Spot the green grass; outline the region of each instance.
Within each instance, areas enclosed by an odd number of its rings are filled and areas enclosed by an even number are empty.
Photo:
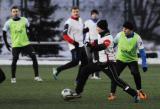
[[[101,74],[102,80],[91,80],[89,79],[86,85],[82,98],[75,101],[69,102],[64,101],[61,96],[61,90],[65,88],[69,88],[74,89],[74,82],[77,72],[77,68],[70,69],[63,72],[59,75],[59,80],[53,80],[51,73],[52,67],[53,66],[40,66],[40,72],[41,76],[44,80],[44,82],[40,83],[35,82],[33,79],[33,71],[31,66],[18,66],[17,73],[17,83],[15,84],[11,84],[10,81],[10,66],[1,66],[1,67],[5,72],[7,77],[6,81],[2,84],[0,86],[0,109],[90,109],[145,109],[160,109],[160,74],[159,70],[158,65],[152,65],[147,73],[141,73],[142,77],[143,88],[147,93],[149,97],[147,101],[141,101],[141,102],[137,104],[133,103],[133,101],[131,97],[125,93],[119,88],[118,87],[117,94],[117,98],[118,99],[113,102],[111,102],[107,101],[107,96],[110,90],[110,81],[108,77],[106,77],[102,72]],[[135,88],[135,85],[132,77],[128,70],[125,70],[121,76],[124,80],[126,80],[129,84]]]

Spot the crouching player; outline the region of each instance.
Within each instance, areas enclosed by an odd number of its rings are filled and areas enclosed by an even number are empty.
[[[127,93],[133,97],[135,103],[139,102],[139,97],[137,91],[133,89],[126,83],[121,79],[118,77],[115,66],[115,62],[112,60],[114,52],[113,47],[113,39],[109,32],[107,25],[107,21],[105,20],[100,20],[97,24],[97,30],[99,34],[98,43],[97,45],[91,44],[88,45],[91,46],[91,50],[94,51],[99,51],[99,60],[96,60],[98,61],[94,63],[90,63],[82,68],[79,75],[76,88],[75,87],[75,91],[72,95],[68,96],[67,97],[68,100],[78,98],[80,98],[87,80],[90,74],[91,74],[98,71],[102,71],[106,74],[107,74],[109,78],[113,81]],[[112,58],[111,59],[111,60],[108,59]]]

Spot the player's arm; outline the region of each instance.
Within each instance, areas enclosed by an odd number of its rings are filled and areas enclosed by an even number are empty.
[[[114,43],[114,48],[117,47],[120,36],[120,33],[118,33],[114,39],[113,41]]]
[[[76,47],[80,46],[79,45],[79,43],[75,41],[72,37],[68,35],[69,27],[68,23],[67,25],[66,23],[64,27],[63,36],[64,40],[71,44],[72,44]]]
[[[87,33],[89,32],[89,28],[87,26],[87,22],[85,22],[83,32],[83,41],[84,43],[88,43],[89,41],[89,35]]]
[[[11,47],[7,40],[7,32],[9,29],[9,22],[6,22],[3,28],[3,39],[7,49],[10,51],[11,51]]]
[[[83,34],[87,34],[85,33],[89,32],[89,28],[87,27],[86,26],[83,30]]]
[[[25,18],[26,22],[26,25],[27,35],[30,36],[30,32],[31,30],[29,22],[27,18]]]
[[[93,51],[99,51],[103,50],[107,48],[111,45],[111,40],[109,39],[105,39],[107,40],[103,40],[105,41],[101,44],[95,44],[93,47],[93,44],[91,48],[92,50]]]
[[[26,19],[26,30],[28,37],[31,37],[32,36],[31,31],[32,31],[31,28],[30,24],[27,18]],[[40,41],[38,37],[36,36],[34,36],[38,43],[40,43]]]
[[[140,56],[142,60],[142,68],[145,73],[148,69],[148,67],[147,63],[145,50],[143,44],[142,40],[139,36],[138,43],[137,42],[138,45]]]

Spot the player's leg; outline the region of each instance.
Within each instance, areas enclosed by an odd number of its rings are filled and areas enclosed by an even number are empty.
[[[35,52],[32,46],[30,45],[26,45],[28,46],[23,47],[23,53],[28,54],[26,55],[30,55],[28,56],[32,59],[34,72],[35,76],[34,80],[35,78],[35,80],[40,82],[43,81],[41,77],[39,76],[38,63],[35,53]]]
[[[53,73],[54,79],[57,79],[58,74],[62,71],[73,67],[79,64],[79,50],[75,49],[73,49],[72,51],[71,49],[72,60],[68,63],[64,65],[58,67],[54,69],[53,68]]]
[[[95,72],[94,75],[93,73],[91,79],[96,79],[97,80],[102,79],[100,77],[100,73],[99,72]],[[98,52],[96,51],[94,52],[93,53],[93,62],[96,60],[100,60],[98,59],[99,57]]]
[[[136,102],[136,104],[139,100],[137,91],[133,89],[125,82],[121,79],[119,77],[117,74],[116,67],[115,68],[115,63],[113,62],[109,62],[108,65],[108,70],[107,68],[106,73],[108,73],[110,79],[113,81],[127,93],[133,97],[134,98],[134,102]]]
[[[2,69],[0,67],[0,83],[2,83],[6,78],[6,77]]]
[[[132,62],[131,61],[128,65],[128,66],[130,70],[132,75],[133,75],[137,90],[139,94],[139,97],[142,99],[146,99],[147,98],[146,94],[142,91],[142,88],[141,77],[138,66],[138,62],[136,61]]]
[[[87,57],[84,47],[80,47],[79,52],[79,58],[81,62],[80,66],[79,67],[78,73],[76,79],[76,83],[78,81],[80,72],[81,72],[81,69],[89,63],[87,59]]]
[[[116,99],[115,92],[116,94],[117,84],[115,83],[116,82],[111,80],[111,91],[108,97],[108,100],[112,100]],[[116,66],[117,75],[119,76],[122,72],[126,66],[126,64],[118,60],[117,59],[116,63],[115,67]]]
[[[70,96],[66,96],[68,97],[68,99],[80,98],[81,97],[81,93],[82,93],[87,80],[90,74],[94,73],[95,71],[99,71],[102,69],[98,66],[97,65],[96,63],[89,63],[89,64],[83,67],[82,68],[80,71],[78,77],[79,75],[75,90],[75,93]]]
[[[99,72],[95,72],[94,74],[93,72],[91,79],[100,80],[101,79],[100,76]]]
[[[21,51],[21,47],[14,47],[16,48],[12,48],[12,54],[13,58],[12,59],[11,72],[12,73],[11,76],[11,83],[16,83],[16,73],[17,61],[19,57],[19,55]]]

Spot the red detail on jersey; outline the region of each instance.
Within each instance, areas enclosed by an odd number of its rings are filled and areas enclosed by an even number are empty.
[[[104,41],[104,44],[107,48],[111,43],[111,41],[107,39],[107,40]]]
[[[75,41],[71,38],[69,37],[71,36],[69,36],[65,34],[66,35],[63,35],[64,40],[72,44],[74,44]]]
[[[80,17],[76,17],[72,16],[70,17],[74,20],[77,20],[78,22],[79,18]]]
[[[94,46],[92,47],[96,46],[96,42],[95,41],[91,41],[93,42],[90,42],[91,46]]]

